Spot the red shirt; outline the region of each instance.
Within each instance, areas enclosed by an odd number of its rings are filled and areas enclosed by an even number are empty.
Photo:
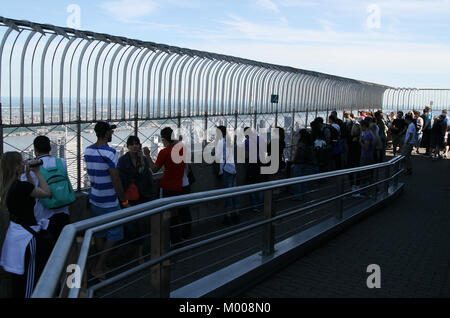
[[[160,187],[165,190],[172,191],[182,191],[182,183],[184,174],[185,164],[185,160],[177,164],[173,161],[171,156],[172,152],[173,146],[168,146],[159,152],[157,159],[155,164],[160,167],[164,167],[163,176],[160,183]],[[180,157],[184,156],[182,147],[179,152]]]

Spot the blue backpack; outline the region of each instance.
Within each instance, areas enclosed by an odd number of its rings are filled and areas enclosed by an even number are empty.
[[[69,205],[75,201],[75,193],[68,177],[67,172],[62,163],[62,159],[56,158],[55,157],[56,165],[57,166],[46,169],[41,166],[40,169],[41,173],[49,186],[52,196],[49,198],[39,199],[43,206],[49,209],[55,209],[63,207]]]

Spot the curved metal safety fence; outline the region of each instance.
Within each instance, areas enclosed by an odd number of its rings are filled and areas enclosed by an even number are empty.
[[[390,88],[385,91],[383,99],[383,108],[386,112],[391,111],[395,112],[400,111],[406,112],[414,110],[421,111],[423,110],[425,106],[430,106],[433,111],[441,111],[450,108],[450,89],[429,89],[407,88]]]
[[[369,208],[373,208],[392,199],[400,189],[399,177],[403,172],[404,157],[398,156],[388,162],[363,167],[267,182],[258,184],[191,194],[173,198],[161,199],[113,213],[69,225],[65,227],[37,284],[33,297],[198,297],[208,295],[218,295],[216,290],[242,276],[242,272],[276,259],[283,250],[286,254],[299,239],[310,238],[334,229]],[[116,255],[119,262],[101,281],[89,275],[92,263],[99,254],[95,251],[92,243],[96,233],[147,219],[149,223],[148,232],[138,239],[146,242],[149,252],[142,260],[125,257],[127,246],[132,246],[133,242],[121,244],[108,252]],[[189,240],[180,245],[172,243],[170,233],[176,229],[169,221],[172,211],[190,207],[192,212],[197,205],[202,205],[208,212],[201,217],[195,217],[190,221],[195,227]],[[241,197],[262,193],[263,199],[258,206],[240,207],[241,223],[224,227],[219,223],[226,212],[219,203],[229,198]]]
[[[93,123],[98,120],[106,120],[119,123],[113,142],[123,145],[128,135],[139,135],[156,152],[155,130],[165,125],[183,128],[197,125],[204,131],[219,122],[235,129],[244,125],[259,129],[261,121],[269,126],[283,124],[288,131],[293,131],[299,113],[306,113],[306,120],[301,121],[300,126],[308,126],[308,113],[325,114],[333,110],[377,109],[382,107],[384,91],[390,87],[361,81],[283,66],[259,62],[246,59],[103,34],[0,17],[0,105],[1,109],[0,128],[0,153],[10,150],[17,150],[32,154],[31,142],[25,140],[22,146],[13,137],[22,134],[59,134],[54,142],[59,150],[55,155],[68,158],[70,176],[76,190],[88,187],[84,164],[81,159],[84,147],[93,142],[92,137]]]

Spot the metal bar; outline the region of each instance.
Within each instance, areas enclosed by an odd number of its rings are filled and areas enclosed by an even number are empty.
[[[268,256],[274,253],[275,238],[274,237],[274,226],[272,222],[268,223],[264,226],[263,237],[263,245],[262,250],[263,256]],[[273,202],[273,190],[269,190],[264,192],[264,220],[271,220],[275,216],[274,211],[272,206]]]
[[[359,81],[352,79],[330,75],[288,67],[266,63],[257,62],[235,57],[218,54],[209,53],[192,50],[184,48],[175,48],[167,45],[150,42],[146,42],[138,40],[98,33],[53,26],[53,25],[34,23],[27,21],[16,20],[0,17],[0,23],[6,26],[12,25],[16,31],[27,29],[29,29],[43,33],[58,34],[67,38],[72,37],[76,37],[91,40],[108,41],[122,45],[128,45],[148,48],[154,50],[162,50],[168,52],[175,51],[180,54],[203,57],[208,56],[212,57],[216,60],[234,61],[238,63],[246,64],[259,65],[265,68],[272,69],[277,69],[284,72],[291,72],[294,70],[298,73],[315,76],[321,76],[326,78],[346,81],[354,83],[359,83],[365,85],[373,85],[383,87],[387,87],[381,85]]]
[[[94,291],[107,286],[147,268],[152,267],[168,260],[171,258],[190,251],[196,249],[206,246],[231,237],[236,236],[260,227],[277,222],[300,213],[304,211],[313,209],[321,205],[324,205],[340,199],[341,197],[350,195],[358,191],[352,191],[342,195],[338,195],[319,202],[304,206],[300,209],[296,209],[292,211],[279,215],[267,220],[259,221],[253,224],[211,238],[198,242],[192,244],[186,247],[182,247],[178,249],[171,251],[166,254],[155,259],[153,259],[126,272],[120,274],[115,277],[111,278],[92,287],[90,289],[89,295],[93,296]],[[368,189],[373,185],[362,187],[359,191]],[[99,231],[105,230],[101,227],[98,227],[94,230]],[[390,178],[396,177],[395,175]],[[384,180],[380,182],[387,181]]]
[[[33,297],[51,297],[54,293],[64,266],[65,261],[68,252],[76,233],[92,228],[85,233],[85,242],[90,241],[93,227],[108,224],[112,222],[120,220],[126,222],[132,221],[127,218],[133,215],[139,218],[145,216],[137,214],[142,212],[149,216],[155,215],[160,212],[153,212],[157,208],[166,209],[171,209],[181,204],[194,204],[208,200],[214,200],[214,198],[221,198],[238,195],[242,193],[266,191],[282,186],[288,186],[296,183],[322,179],[339,176],[344,176],[350,173],[354,173],[378,168],[391,166],[404,159],[404,157],[398,156],[388,162],[363,167],[325,173],[317,175],[299,177],[286,180],[273,181],[261,184],[243,186],[234,188],[223,189],[199,193],[194,193],[179,197],[166,198],[150,202],[103,216],[89,219],[73,224],[67,226],[63,231],[56,245],[34,293]],[[80,254],[87,253],[87,250],[81,249]]]

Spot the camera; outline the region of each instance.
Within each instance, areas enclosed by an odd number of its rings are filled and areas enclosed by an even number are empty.
[[[41,159],[35,160],[32,159],[28,161],[28,164],[30,168],[33,168],[38,167],[43,165],[43,161]]]

